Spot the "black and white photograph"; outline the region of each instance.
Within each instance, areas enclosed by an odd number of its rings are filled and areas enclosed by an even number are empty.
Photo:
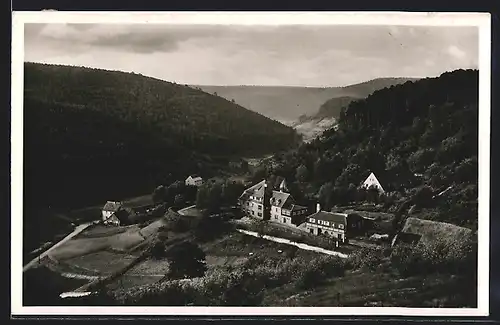
[[[112,13],[30,12],[13,14],[12,111],[12,308],[20,314],[55,314],[82,313],[107,314],[140,313],[185,315],[206,314],[439,315],[488,315],[489,247],[490,17],[486,14],[460,13],[244,13]]]

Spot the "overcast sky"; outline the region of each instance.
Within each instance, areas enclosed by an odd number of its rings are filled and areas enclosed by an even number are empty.
[[[309,86],[343,86],[381,77],[420,77],[437,76],[443,72],[461,68],[478,68],[478,28],[472,27],[370,26],[224,26],[127,24],[25,24],[25,61],[84,66],[114,70],[131,71],[177,83],[207,85],[286,85]]]

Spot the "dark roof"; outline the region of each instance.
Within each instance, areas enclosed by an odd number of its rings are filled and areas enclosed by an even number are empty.
[[[194,179],[197,178],[201,178],[201,176],[197,174],[192,174],[187,177],[189,178],[190,177]]]
[[[321,220],[339,223],[347,224],[347,215],[345,214],[322,211],[319,211],[309,216],[308,218],[313,218],[317,220]]]
[[[243,192],[241,196],[238,198],[241,200],[247,201],[249,199],[250,195],[249,193],[245,192]]]
[[[121,223],[129,221],[130,216],[134,214],[129,211],[131,210],[121,208],[112,214],[112,215],[116,216],[120,221]]]
[[[380,220],[380,219],[385,221],[393,219],[395,215],[394,214],[378,212],[364,211],[349,209],[345,210],[344,209],[344,213],[349,214],[355,214],[360,216],[363,218],[373,220]]]
[[[395,243],[397,244],[401,243],[410,244],[415,244],[419,242],[422,236],[420,234],[408,233],[400,232],[402,233],[397,234],[397,238],[395,239]]]
[[[247,200],[249,196],[265,197],[264,196],[265,191],[265,187],[266,181],[264,180],[250,187],[244,191],[240,197],[242,200],[245,196]]]
[[[455,242],[463,240],[470,237],[473,233],[471,229],[458,226],[453,224],[428,220],[419,219],[414,217],[408,217],[401,232],[413,234],[421,236],[421,242],[425,244],[432,242],[441,241]]]
[[[307,209],[307,207],[295,204],[292,204],[292,206],[291,210],[294,211],[305,209]]]
[[[274,206],[280,207],[281,208],[290,209],[292,205],[294,202],[293,198],[289,193],[281,192],[273,190],[271,200],[271,204]]]
[[[121,202],[107,201],[103,208],[103,211],[109,211],[114,212],[118,211],[118,209],[122,206]]]

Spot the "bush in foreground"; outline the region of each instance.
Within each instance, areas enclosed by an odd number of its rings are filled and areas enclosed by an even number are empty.
[[[391,255],[391,262],[403,276],[409,276],[419,274],[426,274],[436,272],[466,275],[474,275],[477,267],[477,244],[471,241],[464,239],[464,241],[458,242],[451,242],[437,241],[425,244],[419,244],[413,247],[408,245],[400,245],[395,248]]]

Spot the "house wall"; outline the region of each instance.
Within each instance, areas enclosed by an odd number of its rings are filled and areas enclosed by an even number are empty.
[[[112,216],[110,217],[104,221],[104,224],[109,225],[114,225],[119,226],[120,224],[120,223],[119,219],[115,216]]]
[[[282,209],[279,207],[271,205],[270,218],[271,221],[276,222],[282,222],[281,219]]]
[[[343,242],[345,242],[346,238],[345,228],[344,230],[336,228],[314,224],[307,222],[306,225],[306,230],[307,232],[315,235],[319,235],[320,234],[319,230],[321,229],[321,234],[323,234],[336,238],[340,239]]]
[[[114,213],[111,211],[102,211],[102,220],[105,220],[106,219]]]
[[[264,219],[265,214],[264,213],[264,207],[263,200],[257,199],[250,199],[242,202],[242,207],[241,205],[242,212],[246,215],[251,217],[260,219]]]
[[[372,186],[374,186],[379,189],[378,190],[383,192],[384,191],[381,185],[376,178],[371,175],[365,181],[362,186],[363,188],[367,189]]]

